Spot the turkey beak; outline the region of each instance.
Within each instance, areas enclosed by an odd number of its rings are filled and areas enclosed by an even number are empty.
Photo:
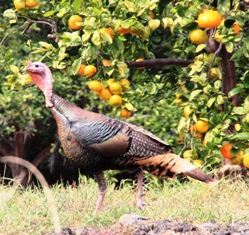
[[[32,62],[28,60],[27,65],[26,67],[21,70],[24,72],[31,72],[32,70]]]

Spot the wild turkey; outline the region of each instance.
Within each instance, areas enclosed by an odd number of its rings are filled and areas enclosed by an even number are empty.
[[[74,165],[83,170],[93,174],[98,184],[99,194],[96,210],[101,210],[106,190],[106,184],[103,171],[110,169],[135,172],[137,176],[138,191],[137,200],[138,207],[142,209],[144,205],[142,198],[143,170],[146,170],[157,177],[174,179],[175,175],[183,173],[185,175],[210,184],[216,181],[186,160],[173,153],[172,148],[159,138],[151,133],[134,125],[100,114],[84,110],[74,105],[52,92],[52,74],[49,68],[44,64],[40,62],[30,62],[29,60],[27,67],[22,70],[29,72],[34,82],[41,90],[45,94],[46,107],[50,109],[57,123],[59,138],[65,154],[71,161]]]

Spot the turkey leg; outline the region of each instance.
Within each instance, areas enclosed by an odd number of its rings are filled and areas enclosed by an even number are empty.
[[[106,182],[105,180],[103,171],[98,171],[100,172],[94,173],[95,180],[96,180],[98,185],[99,195],[98,197],[96,209],[95,208],[94,214],[95,214],[102,209],[102,207],[104,199],[106,192],[107,187],[106,186]]]
[[[137,175],[137,185],[138,189],[137,200],[137,204],[138,208],[142,210],[143,208],[146,204],[147,203],[144,203],[142,199],[143,195],[143,171],[140,167],[139,172],[138,170],[136,177]]]

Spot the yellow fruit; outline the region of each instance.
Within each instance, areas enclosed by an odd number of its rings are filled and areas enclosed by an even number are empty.
[[[112,83],[116,81],[112,78],[108,79],[107,82],[108,86],[110,86],[111,82]]]
[[[192,154],[191,155],[191,150],[186,150],[183,154],[183,158],[190,161]]]
[[[119,95],[112,95],[109,100],[109,104],[114,107],[118,107],[122,105],[122,97]]]
[[[122,108],[120,113],[120,117],[127,118],[131,116],[132,114],[132,112],[129,112],[126,108]]]
[[[199,29],[195,29],[197,30],[193,30],[190,34],[189,37],[191,42],[197,45],[202,44],[207,42],[208,38],[208,36],[206,32],[202,30]]]
[[[174,103],[179,104],[182,102],[182,99],[177,99],[177,97],[174,101]]]
[[[103,87],[101,82],[100,82],[96,80],[93,80],[89,82],[88,85],[89,88],[94,91],[99,92],[101,91]]]
[[[190,150],[186,150],[183,154],[183,158],[186,159],[192,159],[193,160],[197,158],[198,156],[198,154],[197,153],[193,154],[192,150],[188,149]]]
[[[102,28],[98,30],[100,31],[98,32],[108,34],[113,40],[114,36],[114,33],[112,29],[113,28]]]
[[[81,64],[79,69],[77,73],[81,75],[84,74],[84,70],[86,66],[87,65]]]
[[[69,18],[68,23],[69,28],[71,28],[73,30],[78,30],[82,28],[83,27],[78,24],[79,23],[83,22],[82,16],[81,18],[79,15],[73,15]]]
[[[122,87],[123,92],[124,91],[127,91],[129,89],[130,85],[130,81],[129,80],[124,78],[125,79],[121,79],[120,83]]]
[[[236,131],[240,131],[241,129],[241,125],[239,124],[235,124],[235,129]]]
[[[37,0],[26,0],[26,6],[30,8],[33,8],[38,5],[39,1]]]
[[[186,105],[184,108],[184,114],[185,118],[189,118],[190,114],[194,111],[192,110],[190,105]]]
[[[196,131],[200,133],[204,133],[208,131],[209,127],[209,125],[208,121],[207,121],[200,119],[195,123],[195,125]]]
[[[96,75],[97,69],[94,65],[87,65],[84,69],[84,74],[85,76],[90,77],[94,75],[95,73]]]
[[[120,83],[118,82],[114,82],[110,84],[109,87],[110,90],[112,94],[117,95],[118,95],[122,93],[122,87]]]
[[[243,163],[245,167],[249,168],[249,153],[247,153],[242,156],[243,158]]]
[[[25,0],[14,0],[14,6],[17,11],[24,11],[26,8]]]
[[[108,88],[103,88],[100,92],[100,94],[99,94],[102,99],[105,100],[109,100],[112,95],[112,94]]]
[[[222,17],[218,11],[211,10],[207,10],[200,14],[199,15],[197,19],[197,22],[200,27],[205,28],[213,28],[219,26],[222,20]]]
[[[197,167],[197,168],[201,168],[203,164],[203,161],[199,159],[197,159],[193,161],[193,165]]]

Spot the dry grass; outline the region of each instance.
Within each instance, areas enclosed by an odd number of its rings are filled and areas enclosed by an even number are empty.
[[[94,210],[97,197],[97,184],[92,180],[87,180],[83,178],[82,183],[76,188],[67,187],[65,188],[60,185],[53,186],[52,191],[58,212],[61,226],[64,227],[79,228],[84,226],[105,227],[113,225],[123,213],[137,213],[149,217],[155,221],[165,219],[177,221],[184,221],[195,224],[199,224],[213,219],[220,223],[244,222],[249,220],[248,210],[249,204],[248,198],[249,192],[248,185],[244,182],[238,182],[234,183],[226,181],[222,182],[215,186],[211,186],[195,181],[181,184],[177,181],[174,183],[165,183],[163,187],[157,187],[153,182],[145,186],[146,190],[144,200],[148,204],[145,210],[141,211],[136,208],[136,189],[132,186],[126,184],[121,190],[115,190],[113,185],[109,185],[104,204],[104,210],[95,217],[92,213]],[[13,192],[9,186],[0,186],[0,235],[5,234],[38,234],[54,230],[53,221],[50,210],[51,206],[48,203],[42,189],[34,188],[20,189]]]

